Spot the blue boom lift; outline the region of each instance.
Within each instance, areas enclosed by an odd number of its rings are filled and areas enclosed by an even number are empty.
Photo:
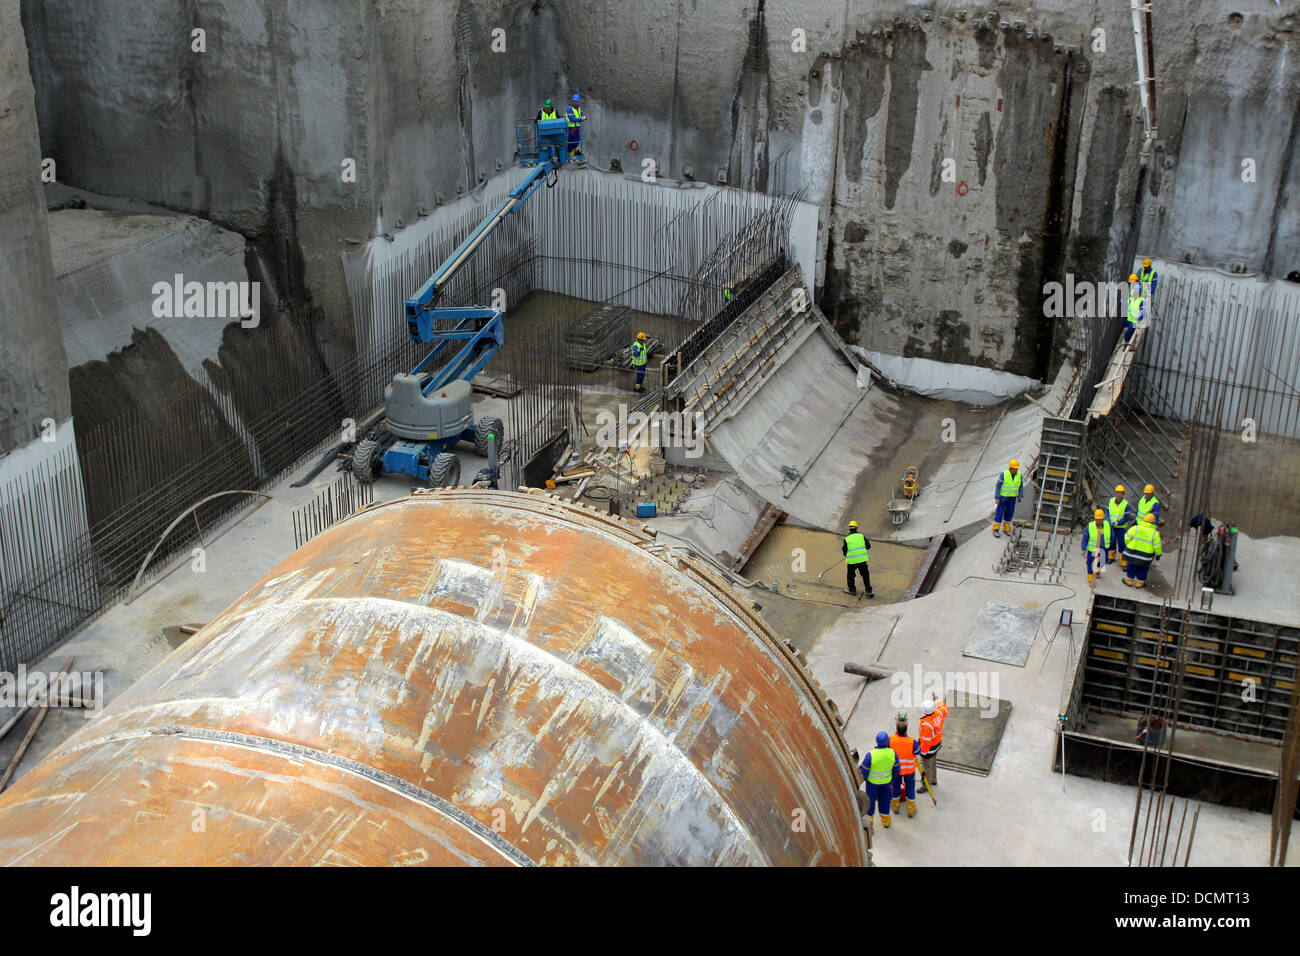
[[[461,440],[473,443],[490,464],[474,478],[495,487],[503,424],[497,417],[473,421],[471,382],[504,344],[503,313],[489,308],[436,307],[449,281],[507,216],[522,206],[543,183],[553,187],[558,168],[582,160],[571,156],[565,119],[526,121],[516,124],[516,159],[522,167],[536,167],[438,268],[431,278],[404,305],[409,338],[415,341],[435,344],[430,353],[408,374],[397,374],[385,390],[385,414],[382,424],[356,444],[353,454],[352,471],[359,480],[369,482],[378,474],[403,474],[437,487],[454,487],[460,484],[460,461],[450,449]],[[435,372],[435,362],[459,343],[461,348]]]

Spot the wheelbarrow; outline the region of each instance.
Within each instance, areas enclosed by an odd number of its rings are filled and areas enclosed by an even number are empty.
[[[890,512],[892,523],[896,526],[901,526],[909,517],[913,502],[919,495],[919,469],[915,467],[908,467],[902,477],[894,486],[886,509]]]

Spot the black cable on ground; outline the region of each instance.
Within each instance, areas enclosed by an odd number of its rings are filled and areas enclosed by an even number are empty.
[[[1044,609],[1044,613],[1039,623],[1036,635],[1046,636],[1043,630],[1043,622],[1046,618],[1048,610],[1056,603],[1077,596],[1078,592],[1066,585],[1057,583],[1016,580],[1008,580],[977,575],[968,575],[956,583],[953,587],[958,587],[966,581],[973,579],[981,580],[1004,584],[1018,584],[1045,587],[1063,588],[1071,592],[1067,596],[1050,602]]]

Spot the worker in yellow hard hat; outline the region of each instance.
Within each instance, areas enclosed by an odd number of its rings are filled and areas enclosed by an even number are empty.
[[[1019,460],[1011,459],[1007,468],[995,479],[995,516],[992,529],[994,538],[1000,536],[999,528],[1003,534],[1010,532],[1016,502],[1022,498],[1023,494]]]
[[[1141,284],[1143,293],[1145,297],[1149,297],[1153,295],[1158,281],[1158,273],[1153,269],[1151,258],[1143,258],[1142,266],[1137,275],[1137,281]]]
[[[1112,528],[1106,520],[1106,513],[1098,508],[1094,514],[1094,520],[1085,527],[1081,544],[1081,548],[1086,557],[1087,577],[1090,585],[1094,584],[1094,573],[1101,576],[1106,562],[1106,554],[1112,550]]]
[[[1154,515],[1155,523],[1160,525],[1160,511],[1161,503],[1155,493],[1155,487],[1151,484],[1147,484],[1144,488],[1144,492],[1137,505],[1137,520],[1143,520],[1148,515]]]
[[[1137,588],[1143,588],[1152,562],[1160,559],[1162,552],[1161,538],[1155,523],[1154,515],[1148,514],[1143,520],[1135,523],[1126,533],[1124,539],[1124,552],[1127,559],[1125,585]]]
[[[1132,507],[1125,497],[1126,489],[1122,484],[1116,486],[1114,490],[1114,496],[1107,504],[1108,519],[1112,529],[1112,543],[1108,551],[1108,559],[1113,562],[1116,558],[1116,549],[1122,545],[1125,532],[1135,519],[1135,513]],[[1121,567],[1125,564],[1125,559],[1121,555],[1120,560]]]
[[[1139,322],[1145,317],[1145,296],[1143,291],[1144,287],[1140,284],[1138,275],[1134,273],[1129,276],[1130,288],[1130,294],[1126,305],[1124,339],[1126,343],[1130,342]]]
[[[844,590],[845,593],[856,596],[855,575],[861,575],[866,596],[870,599],[874,597],[868,566],[869,558],[870,542],[860,531],[857,521],[850,521],[848,525],[848,533],[843,540],[842,548],[847,568],[847,586]]]
[[[643,383],[646,365],[649,357],[649,346],[647,334],[643,331],[639,331],[632,346],[632,354],[631,363],[636,372],[636,378],[634,386],[635,391],[643,391]]]

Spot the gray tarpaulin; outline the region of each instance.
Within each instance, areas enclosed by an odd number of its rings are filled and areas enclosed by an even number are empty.
[[[1009,373],[979,367],[946,363],[922,358],[909,358],[864,350],[859,346],[850,346],[851,350],[874,366],[886,378],[898,385],[923,396],[962,402],[975,405],[991,405],[1020,394],[1040,384],[1037,380]]]

